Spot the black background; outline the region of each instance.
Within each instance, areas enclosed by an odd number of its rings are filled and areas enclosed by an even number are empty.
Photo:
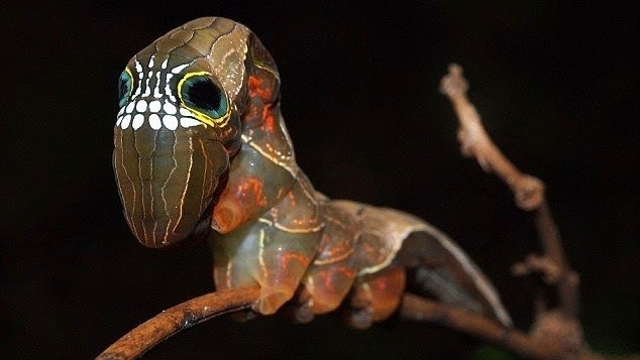
[[[438,91],[438,83],[450,61],[461,63],[471,84],[470,94],[496,143],[521,169],[543,179],[573,267],[582,274],[583,319],[587,340],[599,350],[617,352],[639,351],[638,180],[638,3],[594,4],[549,1],[501,1],[485,4],[437,0],[420,5],[364,2],[344,5],[231,1],[121,2],[93,1],[2,4],[2,83],[0,281],[0,354],[12,359],[90,359],[134,326],[167,307],[212,289],[210,255],[206,244],[175,252],[156,251],[140,247],[128,230],[122,216],[111,169],[112,133],[116,109],[116,79],[131,56],[163,33],[195,17],[214,15],[228,17],[252,27],[275,58],[281,72],[283,109],[300,164],[318,189],[329,195],[404,209],[423,217],[452,235],[493,279],[520,328],[529,327],[535,282],[509,276],[509,266],[538,247],[530,217],[513,206],[510,193],[495,177],[485,175],[473,161],[460,157],[456,141],[456,122],[449,103]],[[275,316],[242,324],[219,318],[181,333],[147,354],[147,359],[328,358],[471,358],[477,344],[466,336],[434,326],[398,322],[362,332],[345,328],[329,315],[301,327]]]

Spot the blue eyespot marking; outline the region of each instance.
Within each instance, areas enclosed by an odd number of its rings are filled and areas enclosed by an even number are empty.
[[[119,103],[119,107],[121,108],[126,105],[130,97],[132,90],[132,86],[133,80],[131,72],[126,68],[121,74],[119,78],[119,82],[118,89],[119,93],[118,95]]]

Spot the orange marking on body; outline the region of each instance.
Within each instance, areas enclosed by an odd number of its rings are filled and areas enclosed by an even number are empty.
[[[347,266],[341,266],[337,268],[334,267],[330,270],[323,271],[322,275],[323,291],[333,293],[339,293],[341,289],[340,290],[339,275],[347,279],[353,279],[355,276],[355,272]]]
[[[271,112],[271,110],[270,112],[271,106],[265,106],[262,111],[262,116],[263,122],[262,127],[266,132],[273,133],[275,129],[276,122],[275,118]]]
[[[284,269],[289,268],[288,263],[292,261],[297,261],[303,265],[304,267],[308,266],[311,261],[311,258],[300,253],[294,252],[287,252],[282,254],[283,263],[282,261],[283,270]]]
[[[287,194],[288,201],[289,199],[290,205],[293,209],[294,208],[297,206],[297,199],[295,193],[292,192],[294,191],[292,191]]]
[[[278,274],[281,278],[283,280],[290,276],[290,269],[294,269],[297,267],[291,263],[297,262],[304,268],[308,267],[311,262],[311,258],[301,253],[297,252],[287,251],[289,252],[283,252],[277,255],[277,261],[272,263],[272,265],[267,270],[268,274],[272,270],[274,274]]]
[[[249,90],[249,95],[252,97],[258,97],[264,100],[272,100],[272,90],[269,88],[261,88],[261,85],[263,85],[263,80],[255,76],[251,75],[248,80]]]
[[[264,192],[262,181],[258,178],[252,177],[248,177],[234,189],[230,188],[225,189],[220,199],[213,212],[214,228],[221,233],[227,233],[246,221],[252,216],[252,209],[258,207],[263,208],[267,206],[268,200]]]
[[[269,84],[265,84],[264,80],[258,77],[251,75],[253,76],[249,76],[248,82],[249,96],[253,98],[257,98],[261,99],[263,104],[260,115],[262,120],[262,129],[270,133],[273,133],[275,129],[276,121],[271,111],[271,103],[273,99],[273,94],[272,90],[269,86]]]
[[[237,192],[239,194],[246,198],[251,198],[254,202],[254,203],[260,207],[263,207],[267,205],[267,201],[266,197],[264,193],[263,184],[261,180],[254,177],[249,177],[245,181],[238,185]]]
[[[335,269],[318,269],[314,275],[314,283],[319,283],[322,285],[316,289],[317,292],[322,294],[323,297],[336,292],[334,284]],[[315,295],[321,295],[317,294]]]

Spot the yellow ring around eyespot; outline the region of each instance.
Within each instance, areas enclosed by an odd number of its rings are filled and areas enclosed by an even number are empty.
[[[130,71],[128,67],[127,68],[126,66],[124,71],[128,74],[130,83],[130,84],[129,88],[128,86],[127,97],[131,96],[131,94],[133,90],[133,75],[131,71]]]
[[[183,106],[193,112],[195,117],[200,121],[210,126],[214,127],[218,126],[221,127],[225,126],[228,122],[230,117],[230,106],[229,101],[225,93],[224,98],[226,103],[226,107],[227,111],[222,117],[218,118],[213,118],[199,111],[188,106],[182,99],[182,88],[185,81],[190,78],[196,76],[209,76],[214,77],[211,73],[204,71],[200,71],[196,72],[187,73],[178,83],[177,91]]]

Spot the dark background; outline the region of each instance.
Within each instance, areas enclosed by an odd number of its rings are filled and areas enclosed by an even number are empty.
[[[493,279],[518,326],[525,329],[530,325],[535,281],[510,277],[508,267],[538,246],[530,217],[513,206],[510,193],[495,177],[485,175],[474,161],[460,157],[456,141],[456,122],[449,103],[438,91],[438,83],[450,61],[461,63],[471,84],[470,94],[495,141],[522,170],[542,178],[548,186],[548,198],[565,241],[569,261],[582,276],[582,316],[588,341],[601,352],[640,352],[638,190],[638,2],[589,5],[550,1],[501,1],[484,4],[438,0],[419,5],[396,3],[322,4],[231,1],[138,2],[60,1],[18,6],[2,3],[2,83],[0,277],[0,354],[9,359],[89,359],[134,326],[167,307],[212,290],[210,254],[205,244],[172,253],[145,249],[134,240],[123,219],[111,168],[112,132],[116,109],[116,79],[130,57],[163,33],[193,18],[208,15],[228,16],[253,28],[276,60],[281,72],[283,109],[301,164],[318,189],[330,196],[400,208],[419,215],[452,235]],[[396,322],[362,332],[348,329],[330,315],[298,327],[277,316],[240,324],[223,317],[181,333],[147,354],[147,359],[332,358],[410,359],[415,358],[471,358],[481,352],[472,338],[434,326]]]

